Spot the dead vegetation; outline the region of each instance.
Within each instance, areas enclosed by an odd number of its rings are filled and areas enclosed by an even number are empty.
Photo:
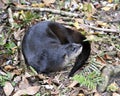
[[[120,4],[119,0],[100,0],[100,3],[96,0],[39,0],[19,0],[14,0],[14,2],[8,2],[8,0],[1,0],[0,3],[0,62],[0,96],[24,96],[28,95],[37,96],[112,96],[120,96],[120,75],[119,77],[120,69]],[[59,72],[54,72],[47,75],[41,74],[37,74],[34,69],[30,67],[28,68],[25,64],[21,51],[21,44],[22,38],[29,27],[34,24],[44,20],[49,20],[58,22],[63,24],[66,26],[79,31],[87,36],[87,40],[91,41],[91,47],[92,49],[90,58],[88,62],[88,66],[87,63],[84,68],[80,69],[76,74],[74,78],[66,78],[71,68],[72,64],[65,69]]]

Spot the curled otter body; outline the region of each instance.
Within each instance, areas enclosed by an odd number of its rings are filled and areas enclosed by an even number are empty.
[[[90,43],[87,41],[83,42],[86,38],[82,34],[78,32],[65,27],[58,23],[54,22],[47,21],[43,21],[41,22],[36,24],[31,27],[26,33],[23,39],[22,44],[22,49],[23,55],[27,64],[35,68],[36,71],[40,73],[41,72],[48,73],[52,71],[56,71],[60,70],[66,66],[72,59],[76,59],[75,63],[70,73],[69,72],[69,76],[73,76],[73,75],[79,68],[83,66],[85,62],[88,58],[90,54]]]

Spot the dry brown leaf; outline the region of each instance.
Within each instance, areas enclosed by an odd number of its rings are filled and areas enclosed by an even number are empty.
[[[93,42],[91,44],[91,51],[95,53],[99,53],[98,52],[99,45],[98,45]]]
[[[47,7],[48,6],[50,5],[50,4],[55,2],[57,0],[43,0],[43,1]]]
[[[112,96],[120,96],[120,94],[116,93],[113,93]]]
[[[58,22],[62,24],[65,24],[65,21],[63,19],[59,19],[55,21]]]
[[[42,74],[41,74],[36,75],[40,78],[38,79],[42,79],[43,80],[47,78]]]
[[[7,4],[8,4],[8,0],[1,0],[2,3]]]
[[[43,80],[43,82],[48,84],[51,85],[52,83],[52,79],[50,78]]]
[[[24,89],[30,87],[30,85],[28,81],[24,75],[22,78],[22,81],[20,82],[19,87],[20,89]]]
[[[112,8],[110,6],[106,6],[102,8],[102,10],[107,11],[108,11]]]
[[[75,22],[79,22],[80,24],[84,24],[84,20],[79,18],[77,18],[76,17]]]
[[[79,93],[78,96],[85,96],[85,94],[81,93]]]
[[[76,29],[80,29],[80,25],[79,25],[78,21],[74,22],[73,25],[74,25]]]
[[[104,56],[104,60],[105,59],[111,60],[113,58],[111,57],[107,54],[105,54]]]
[[[40,7],[41,8],[45,7],[45,4],[43,3],[38,3],[40,4],[36,3],[38,4],[33,4],[30,6],[35,7]]]
[[[1,25],[0,28],[0,36],[3,34],[1,34],[3,31],[4,25]]]
[[[97,92],[93,95],[96,96],[102,96]]]
[[[16,4],[15,3],[16,7],[22,8],[29,7],[26,5]]]
[[[4,71],[0,70],[0,75],[6,75],[6,73]]]
[[[10,65],[8,65],[3,68],[7,71],[15,69],[15,67]]]
[[[59,91],[56,90],[54,91],[51,90],[51,95],[54,96],[58,96],[59,92]]]
[[[104,64],[106,64],[106,62],[102,57],[98,56],[97,56],[96,60],[101,63]]]
[[[93,15],[90,13],[86,13],[87,18],[85,19],[92,21],[90,20],[94,20]]]
[[[14,32],[14,37],[16,40],[20,40],[22,35],[24,35],[21,33],[23,33],[25,29],[22,29],[21,31],[20,27],[18,30]]]
[[[76,81],[74,81],[67,87],[72,88],[79,83]]]
[[[72,91],[71,89],[70,96],[78,96],[79,93],[84,91],[79,90],[81,89],[79,88],[74,88]]]
[[[27,72],[25,72],[25,77],[27,78],[32,76]]]
[[[120,52],[118,50],[117,55],[119,59],[120,57]]]
[[[12,96],[16,96],[27,95],[32,95],[36,94],[39,90],[40,86],[31,86],[33,87],[28,87],[25,89],[19,90]]]
[[[21,76],[16,76],[13,81],[16,83],[19,83],[21,80]]]
[[[96,24],[100,26],[108,27],[108,24],[102,21],[96,21]]]
[[[10,82],[6,82],[4,88],[3,88],[6,95],[7,96],[11,95],[11,94],[14,89],[11,83]]]
[[[112,3],[114,1],[112,0],[108,0],[109,3]]]
[[[16,75],[20,75],[22,73],[22,69],[17,69],[12,72]]]
[[[6,43],[9,36],[8,34],[4,34],[3,30],[5,27],[5,25],[1,25],[0,28],[0,37],[4,37],[0,39],[4,39],[0,41],[1,45],[7,44]]]
[[[87,36],[87,39],[91,41],[94,40],[95,40],[95,36],[94,35],[91,35]]]

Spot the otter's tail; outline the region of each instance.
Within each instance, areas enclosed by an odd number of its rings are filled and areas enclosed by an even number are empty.
[[[88,41],[83,41],[82,44],[83,48],[82,52],[77,58],[75,64],[71,70],[68,77],[72,77],[76,71],[82,67],[85,63],[89,57],[91,49],[90,42]]]

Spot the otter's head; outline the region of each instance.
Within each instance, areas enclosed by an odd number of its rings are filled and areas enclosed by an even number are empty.
[[[64,61],[63,64],[64,62],[63,66],[71,62],[71,60],[75,60],[81,53],[82,52],[82,48],[83,48],[81,44],[71,43],[61,46],[63,47],[63,50],[65,50],[64,57]]]

